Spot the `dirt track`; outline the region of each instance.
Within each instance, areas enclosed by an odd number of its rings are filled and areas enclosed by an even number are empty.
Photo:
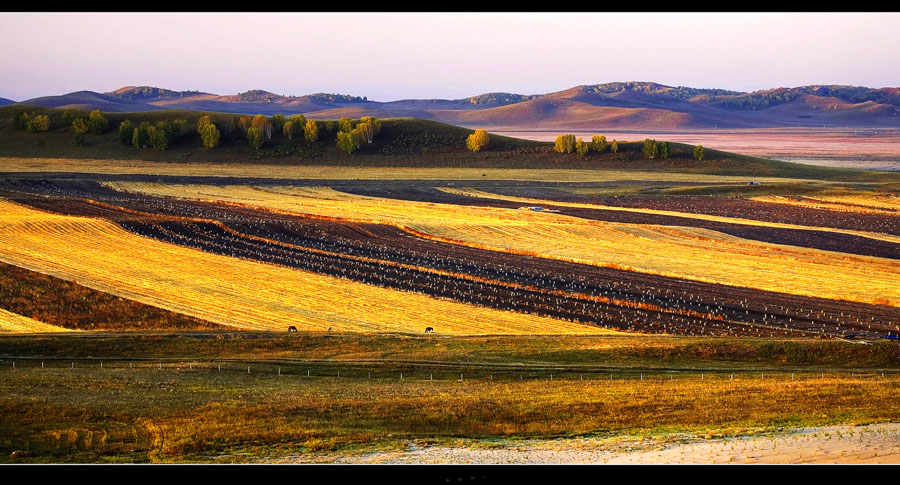
[[[800,429],[775,435],[714,439],[701,439],[674,435],[653,439],[629,437],[601,439],[597,438],[526,441],[500,447],[480,448],[426,446],[408,445],[405,451],[371,453],[338,457],[318,456],[311,458],[296,456],[286,457],[278,462],[303,462],[307,461],[345,463],[412,464],[730,464],[894,463],[900,463],[900,422],[862,426],[835,426]]]

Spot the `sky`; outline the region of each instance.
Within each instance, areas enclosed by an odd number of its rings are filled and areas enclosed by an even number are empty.
[[[380,101],[414,98],[461,98],[489,92],[544,94],[580,85],[620,81],[651,81],[669,85],[744,91],[815,84],[837,84],[879,87],[900,86],[900,13],[286,13],[264,14],[240,13],[0,13],[0,96],[14,100],[86,90],[106,92],[128,85],[147,85],[176,90],[196,90],[218,94],[234,94],[252,89],[297,96],[318,92],[349,94]]]

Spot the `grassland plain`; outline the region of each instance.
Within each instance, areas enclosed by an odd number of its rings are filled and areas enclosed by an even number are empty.
[[[441,331],[453,334],[480,333],[604,333],[610,330],[561,320],[502,311],[368,285],[338,278],[194,250],[137,236],[106,220],[55,215],[0,201],[0,261],[80,283],[90,288],[234,328],[284,330],[290,325],[309,330],[401,331],[419,333],[430,323],[440,320]]]
[[[605,265],[648,273],[785,293],[900,306],[900,288],[896,284],[900,270],[896,260],[756,242],[705,229],[614,223],[586,220],[552,213],[485,207],[459,206],[354,195],[327,188],[268,187],[189,185],[120,182],[107,185],[120,190],[262,207],[270,210],[339,218],[351,220],[399,225],[440,240],[498,251],[507,251],[588,264]],[[896,240],[895,236],[871,234],[872,237]],[[840,271],[841,279],[834,279],[834,271]]]
[[[670,159],[647,159],[641,154],[642,142],[619,140],[619,152],[592,153],[585,157],[554,152],[552,144],[493,135],[491,145],[476,154],[465,149],[465,140],[472,130],[436,122],[409,118],[384,119],[382,131],[372,144],[366,144],[355,154],[349,155],[338,150],[334,142],[336,129],[324,121],[318,142],[310,143],[286,140],[278,133],[260,150],[251,149],[238,129],[223,137],[221,146],[211,151],[203,147],[196,132],[164,151],[140,149],[120,144],[117,129],[119,123],[129,118],[134,124],[184,118],[193,127],[202,115],[221,116],[217,114],[192,111],[162,111],[139,113],[106,113],[112,130],[102,135],[88,135],[86,147],[74,145],[72,128],[62,120],[65,110],[39,107],[8,106],[0,108],[0,156],[39,158],[139,160],[195,164],[200,162],[245,164],[253,160],[265,160],[267,164],[361,167],[459,167],[533,169],[564,168],[573,169],[623,169],[663,172],[679,172],[762,177],[780,177],[864,181],[898,181],[897,174],[807,166],[707,149],[707,156],[702,162],[692,158],[693,146],[673,142]],[[51,131],[27,135],[13,128],[13,118],[21,111],[47,115],[51,122]]]
[[[403,451],[409,447],[440,446],[493,449],[525,439],[601,439],[631,436],[664,442],[750,435],[797,427],[885,422],[898,420],[898,346],[885,342],[865,346],[835,341],[635,336],[513,336],[467,337],[341,333],[281,334],[219,331],[184,334],[158,333],[119,334],[83,332],[69,335],[0,336],[0,418],[0,462],[334,462],[366,452]]]

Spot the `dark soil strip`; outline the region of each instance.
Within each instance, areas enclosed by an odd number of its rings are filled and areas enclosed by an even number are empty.
[[[684,217],[611,210],[556,206],[551,203],[540,207],[553,210],[562,214],[586,219],[635,224],[647,224],[704,228],[747,239],[771,243],[868,256],[900,259],[900,244],[877,240],[859,236],[822,231],[765,227],[704,220]],[[462,205],[474,205],[517,209],[528,205],[521,202],[506,201],[497,199],[477,198],[446,193],[432,188],[419,187],[399,189],[349,187],[340,189],[355,194],[399,199]],[[667,208],[662,210],[680,210],[687,213],[683,208]],[[745,201],[749,204],[757,204],[753,201]],[[896,220],[900,224],[900,216]]]
[[[89,330],[212,330],[225,328],[219,325],[199,319],[119,297],[47,275],[0,262],[0,308],[46,323],[70,329]]]
[[[527,188],[506,187],[491,191],[499,194],[530,197],[536,197],[565,202],[591,203],[610,206],[664,210],[740,218],[770,222],[882,233],[900,235],[900,215],[858,213],[803,207],[767,202],[756,201],[739,197],[709,196],[634,196],[612,197],[588,197],[549,190],[539,195]]]
[[[877,337],[896,330],[900,322],[896,308],[746,289],[478,249],[422,239],[390,226],[317,220],[215,204],[119,193],[94,185],[80,183],[66,188],[53,183],[33,190],[3,191],[0,195],[47,210],[77,215],[107,217],[137,234],[229,256],[243,257],[342,277],[391,288],[414,291],[501,309],[532,313],[631,330],[702,335],[800,335]],[[198,217],[222,222],[233,232],[210,222],[176,220],[162,214]],[[87,195],[114,207],[99,206],[82,198]],[[448,275],[436,274],[435,270],[452,272]],[[152,214],[140,215],[128,210]],[[599,302],[589,297],[602,297]]]

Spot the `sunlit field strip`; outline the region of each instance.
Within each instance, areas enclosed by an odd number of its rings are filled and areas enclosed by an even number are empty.
[[[762,197],[754,197],[753,200],[811,208],[832,210],[838,211],[890,215],[900,218],[900,197],[852,196],[805,196],[805,200],[797,200],[780,196],[766,196]]]
[[[171,163],[128,160],[0,157],[0,172],[63,172],[109,174],[135,174],[177,176],[280,178],[313,179],[376,180],[513,180],[547,182],[599,182],[621,180],[658,180],[688,182],[732,183],[746,185],[747,176],[727,176],[681,173],[625,171],[616,170],[540,169],[457,168],[373,167],[270,165],[264,164],[187,163]],[[791,178],[762,177],[757,179],[764,182],[799,182],[804,180]]]
[[[76,331],[69,329],[44,323],[25,316],[10,312],[0,308],[0,334],[19,333],[29,333],[72,332]]]
[[[54,215],[32,210],[7,201],[0,201],[0,261],[72,281],[102,291],[240,329],[285,331],[290,324],[302,330],[368,332],[422,332],[427,325],[444,334],[589,334],[614,333],[603,329],[561,320],[497,310],[363,284],[343,279],[246,260],[217,255],[137,236],[106,220]]]
[[[482,198],[515,201],[525,204],[538,205],[553,205],[563,207],[583,208],[616,211],[663,215],[711,221],[773,228],[811,230],[846,234],[858,236],[900,244],[900,236],[860,231],[824,227],[789,224],[695,213],[639,208],[620,207],[583,203],[559,202],[547,200],[496,194],[476,189],[461,189],[441,187],[437,189],[452,194],[476,198]],[[753,198],[760,201],[790,203],[794,201],[780,197],[776,200],[768,197]],[[894,216],[899,216],[900,214],[883,211],[871,211]],[[814,205],[799,202],[791,205],[801,205],[809,207]],[[859,212],[869,212],[864,209]],[[898,217],[898,224],[900,224],[900,217]]]
[[[587,220],[551,213],[482,207],[470,207],[359,196],[322,188],[273,187],[257,188],[244,186],[224,187],[135,183],[114,183],[111,187],[154,194],[244,204],[280,211],[351,220],[394,224],[424,237],[491,250],[505,251],[589,264],[601,265],[673,277],[794,294],[900,306],[900,261],[752,241],[705,229],[614,223]]]

